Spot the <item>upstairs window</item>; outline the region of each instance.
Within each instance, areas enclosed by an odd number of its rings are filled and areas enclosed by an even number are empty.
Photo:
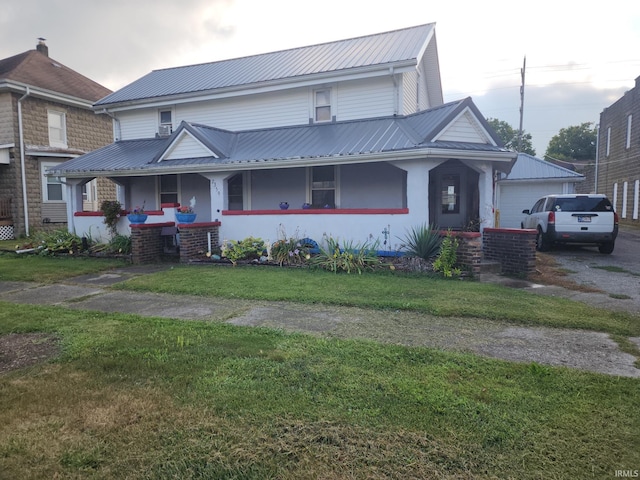
[[[67,148],[66,121],[65,112],[53,111],[49,110],[48,113],[48,122],[49,144],[53,147],[58,147]]]
[[[323,89],[314,91],[314,122],[328,122],[332,120],[331,101],[331,89]]]
[[[166,136],[170,135],[173,131],[173,122],[172,118],[173,116],[171,110],[159,110],[159,125],[158,134],[161,136]]]
[[[608,127],[607,130],[606,144],[606,148],[605,155],[608,157],[610,155],[610,151],[611,133],[611,127]]]
[[[632,115],[628,115],[627,121],[626,142],[626,149],[629,149],[631,145],[631,135],[632,119]]]

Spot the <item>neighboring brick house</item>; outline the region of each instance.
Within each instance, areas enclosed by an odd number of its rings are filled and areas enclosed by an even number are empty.
[[[44,174],[48,168],[111,143],[113,139],[112,119],[106,115],[96,115],[91,107],[94,102],[111,93],[108,89],[61,64],[48,56],[48,48],[42,38],[36,48],[0,61],[0,240],[29,234],[34,230],[67,227],[66,192],[63,178],[48,177]],[[83,189],[83,210],[97,210],[100,200],[115,198],[115,184],[106,179],[86,183]]]
[[[598,193],[604,193],[611,199],[620,218],[622,224],[640,226],[639,211],[640,187],[640,76],[635,81],[635,87],[628,91],[618,100],[601,113],[600,118],[598,145],[598,161],[595,175]]]

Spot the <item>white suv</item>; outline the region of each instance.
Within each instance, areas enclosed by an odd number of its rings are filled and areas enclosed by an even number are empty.
[[[538,200],[530,210],[522,210],[526,215],[521,224],[522,229],[534,229],[538,231],[536,247],[540,251],[549,250],[555,243],[578,244],[590,244],[598,246],[600,253],[609,254],[613,252],[618,231],[618,216],[615,212],[611,203],[606,196],[599,194],[561,194],[545,196]]]

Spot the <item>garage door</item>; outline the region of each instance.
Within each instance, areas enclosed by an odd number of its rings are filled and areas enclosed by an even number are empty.
[[[498,190],[497,207],[500,212],[500,228],[520,228],[521,222],[523,217],[522,210],[531,208],[537,199],[545,195],[557,193],[563,193],[563,183],[549,183],[538,182],[534,183],[511,183],[513,184],[502,183],[498,185]]]

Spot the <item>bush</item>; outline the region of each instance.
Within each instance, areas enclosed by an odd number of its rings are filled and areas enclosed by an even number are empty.
[[[311,245],[295,238],[285,238],[277,241],[271,245],[270,252],[270,257],[281,266],[286,265],[305,265],[310,258],[310,251]]]
[[[454,275],[459,276],[461,272],[460,268],[456,268],[455,266],[457,262],[457,251],[459,244],[459,240],[452,235],[451,231],[448,231],[441,244],[440,251],[433,265],[435,271],[440,272],[446,277],[451,277]]]
[[[122,212],[122,208],[121,204],[117,201],[112,201],[106,200],[101,203],[101,210],[103,214],[104,218],[104,223],[106,224],[111,235],[113,237],[117,236],[117,223],[120,216]]]
[[[265,245],[263,240],[259,238],[248,237],[240,241],[230,241],[224,240],[221,247],[221,256],[230,260],[234,266],[236,265],[239,260],[252,259],[260,258],[265,250]]]
[[[440,236],[438,227],[434,225],[429,225],[423,224],[417,227],[412,227],[403,240],[404,244],[407,248],[406,252],[408,256],[416,257],[428,260],[438,255],[440,251],[442,240]]]
[[[39,232],[34,235],[34,243],[39,250],[39,254],[44,255],[49,255],[61,253],[70,254],[78,253],[82,247],[82,239],[78,236],[69,232],[65,229],[60,229],[49,232]]]
[[[124,254],[131,254],[131,237],[126,235],[115,235],[111,240],[108,246],[108,250],[113,253]]]
[[[380,265],[380,261],[377,255],[378,245],[378,241],[371,243],[367,242],[355,244],[351,242],[344,243],[342,248],[337,241],[330,237],[325,237],[326,248],[320,246],[320,253],[311,259],[311,265],[336,273],[341,272],[351,273],[356,272],[359,274],[366,270],[371,270]]]

